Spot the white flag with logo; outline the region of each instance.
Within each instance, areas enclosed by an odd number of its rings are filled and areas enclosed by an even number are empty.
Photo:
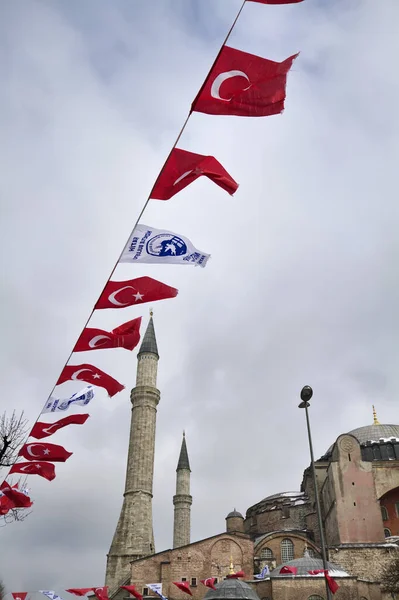
[[[77,405],[84,406],[88,404],[94,396],[93,386],[89,385],[80,391],[74,394],[68,399],[59,399],[52,396],[48,399],[43,410],[41,414],[68,410],[72,405]]]
[[[162,593],[162,583],[150,583],[152,584],[147,584],[147,587],[158,595],[163,600],[167,600],[167,599]]]
[[[54,592],[55,591],[49,590],[39,590],[39,592],[40,592],[46,596],[51,600],[61,600],[63,599]]]
[[[185,237],[166,230],[160,230],[141,224],[139,224],[134,230],[123,252],[120,262],[123,263],[131,262],[154,263],[160,263],[190,265],[205,267],[210,255],[196,249],[191,242]]]

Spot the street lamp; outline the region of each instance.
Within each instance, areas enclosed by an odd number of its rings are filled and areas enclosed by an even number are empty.
[[[320,541],[323,565],[323,569],[328,573],[328,566],[327,562],[326,549],[323,526],[318,487],[316,476],[313,448],[309,416],[308,412],[309,402],[313,395],[313,389],[309,386],[304,386],[301,391],[300,396],[302,401],[299,405],[299,408],[304,408],[305,410],[308,436],[312,472],[314,484],[314,491],[316,503],[316,509],[320,534]],[[325,577],[327,600],[332,600],[331,592],[328,585],[327,579]]]

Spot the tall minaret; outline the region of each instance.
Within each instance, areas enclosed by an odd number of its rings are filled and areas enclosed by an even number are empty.
[[[190,518],[192,499],[190,492],[190,473],[191,473],[186,443],[184,431],[180,454],[176,471],[176,494],[173,498],[174,510],[174,525],[173,548],[177,548],[185,545],[190,544]]]
[[[107,559],[106,580],[110,592],[130,577],[130,561],[155,553],[152,517],[152,503],[155,439],[157,406],[160,399],[160,393],[156,386],[158,362],[159,358],[152,315],[150,311],[150,319],[137,357],[138,363],[137,368],[136,387],[131,391],[132,413],[124,499],[119,519]]]

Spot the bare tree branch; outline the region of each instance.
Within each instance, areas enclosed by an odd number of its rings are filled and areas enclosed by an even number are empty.
[[[28,421],[24,417],[24,412],[19,415],[14,411],[9,418],[5,412],[0,416],[0,472],[2,467],[9,467],[13,465],[17,458],[20,449],[26,438]],[[16,509],[12,509],[5,515],[0,518],[0,528],[14,521],[22,521],[31,513],[21,507]],[[18,483],[18,487],[21,491],[26,484],[26,477],[23,483],[20,478]],[[1,600],[1,582],[0,580],[0,600]]]
[[[0,600],[3,600],[5,596],[6,592],[5,591],[5,587],[2,581],[0,579]]]

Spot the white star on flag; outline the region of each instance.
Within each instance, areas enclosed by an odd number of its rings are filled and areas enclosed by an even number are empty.
[[[141,292],[137,292],[137,293],[133,295],[135,299],[136,302],[140,300],[145,296],[139,293]]]

